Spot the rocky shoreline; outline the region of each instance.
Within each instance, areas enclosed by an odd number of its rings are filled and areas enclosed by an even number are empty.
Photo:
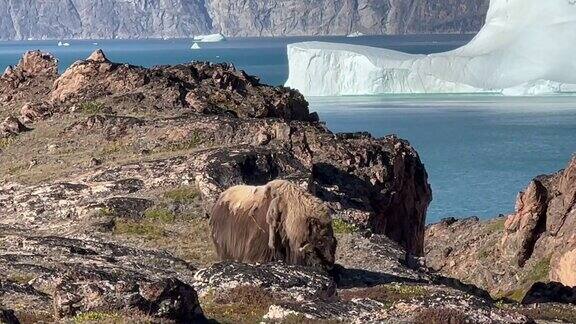
[[[554,273],[549,279],[569,284],[571,279],[568,237],[574,233],[573,215],[574,179],[573,167],[535,185],[536,193],[528,190],[518,211],[500,229],[500,220],[470,226],[464,221],[449,221],[425,228],[426,209],[433,198],[423,163],[408,142],[393,136],[376,139],[368,134],[333,134],[308,109],[307,101],[298,92],[282,87],[270,87],[230,65],[201,63],[145,68],[111,62],[99,50],[58,75],[57,60],[48,53],[28,52],[17,66],[9,68],[0,78],[0,184],[0,318],[7,323],[63,322],[195,322],[252,323],[261,321],[293,323],[305,322],[530,323],[534,319],[575,319],[576,308],[565,300],[553,300],[548,304],[526,306],[508,299],[498,300],[493,288],[502,277],[484,281],[499,267],[485,266],[486,272],[457,272],[472,264],[471,244],[453,244],[462,231],[483,227],[505,232],[502,244],[517,266],[505,269],[512,276],[523,258],[525,268],[541,259],[552,242],[567,249],[556,249],[550,258]],[[218,261],[209,234],[207,212],[222,191],[236,184],[260,185],[277,178],[288,179],[305,187],[332,208],[338,245],[336,256],[337,269],[330,274],[308,268],[277,263],[254,265]],[[502,236],[490,232],[475,240],[486,245]],[[518,282],[503,281],[502,288],[518,289]],[[542,231],[543,216],[555,231]],[[566,286],[540,287],[538,294]]]

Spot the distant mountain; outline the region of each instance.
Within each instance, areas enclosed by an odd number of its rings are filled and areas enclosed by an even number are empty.
[[[367,34],[446,33],[474,33],[482,26],[489,0],[273,0],[108,0],[0,0],[0,40],[80,38],[136,38],[189,37],[194,35],[221,31],[225,36],[282,36],[317,35],[343,35],[355,32]]]

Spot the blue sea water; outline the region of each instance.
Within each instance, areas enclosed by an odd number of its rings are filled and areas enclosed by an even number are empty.
[[[512,211],[516,195],[537,175],[554,172],[564,167],[576,149],[576,97],[565,96],[531,97],[506,97],[491,95],[397,95],[384,96],[309,98],[312,110],[316,110],[333,131],[368,131],[377,137],[393,133],[410,141],[418,151],[428,171],[435,198],[429,209],[428,221],[433,222],[448,216],[462,217],[473,216],[487,218]],[[234,39],[220,43],[201,44],[202,50],[190,50],[191,40],[119,40],[69,41],[71,47],[58,47],[56,41],[0,42],[0,68],[15,64],[24,51],[34,49],[52,52],[60,59],[60,71],[73,62],[86,57],[97,48],[102,48],[111,60],[145,66],[182,63],[197,60],[217,62],[230,62],[252,74],[260,76],[263,82],[275,85],[283,84],[288,74],[286,47],[288,43],[310,40],[320,40],[383,47],[413,53],[429,53],[450,50],[467,42],[472,37],[450,35],[414,36],[297,38]]]

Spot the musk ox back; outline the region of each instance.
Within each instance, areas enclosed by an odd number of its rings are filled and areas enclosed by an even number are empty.
[[[213,240],[220,259],[252,263],[263,263],[273,261],[283,261],[289,264],[304,265],[329,269],[333,267],[336,245],[329,210],[321,201],[293,183],[282,180],[275,180],[263,186],[234,186],[222,193],[212,210],[210,222]]]

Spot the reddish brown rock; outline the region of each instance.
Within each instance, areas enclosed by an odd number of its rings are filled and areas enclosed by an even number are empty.
[[[25,131],[29,130],[25,125],[20,122],[21,121],[14,117],[8,117],[1,123],[0,124],[0,138],[5,137],[13,136]]]
[[[551,175],[543,175],[534,179],[523,193],[519,193],[515,213],[507,217],[481,222],[476,219],[442,223],[429,226],[426,232],[426,255],[428,266],[442,273],[477,285],[490,291],[493,295],[521,299],[535,282],[555,281],[570,287],[576,285],[576,157],[574,157],[565,169]]]
[[[533,181],[525,192],[520,194],[517,203],[516,212],[508,217],[505,226],[505,233],[502,239],[502,251],[519,262],[520,267],[531,257],[543,258],[547,257],[552,260],[550,278],[566,284],[573,284],[571,273],[576,271],[571,271],[565,268],[573,263],[572,252],[576,247],[576,157],[571,161],[566,169],[549,176],[540,176]]]
[[[50,90],[54,81],[58,76],[58,61],[50,54],[37,51],[31,51],[24,54],[24,55],[16,67],[8,67],[2,76],[0,76],[0,101],[11,106],[16,106],[20,107],[26,102],[40,102],[43,98]]]
[[[20,114],[21,118],[24,123],[31,123],[35,121],[43,119],[51,115],[51,113],[47,105],[42,103],[27,103],[20,109]]]
[[[508,217],[505,223],[505,233],[502,239],[502,248],[503,252],[514,259],[519,266],[523,266],[526,261],[532,254],[536,241],[541,233],[545,230],[546,223],[547,195],[546,188],[540,180],[536,179],[531,182],[526,191],[519,194],[516,205],[516,213]]]
[[[109,61],[104,53],[101,49],[98,49],[90,55],[87,59],[87,60],[91,60],[95,62],[109,62]]]
[[[315,120],[314,116],[309,114],[308,105],[303,96],[296,91],[282,87],[273,87],[261,84],[257,78],[248,75],[243,71],[235,69],[232,65],[222,64],[194,63],[176,66],[158,67],[151,69],[110,62],[102,51],[98,49],[87,60],[76,62],[55,81],[49,100],[52,104],[68,106],[94,101],[109,104],[118,110],[133,110],[139,107],[152,107],[158,110],[191,110],[202,113],[213,114],[230,114],[240,117],[254,117],[258,118],[275,117],[291,120]]]

